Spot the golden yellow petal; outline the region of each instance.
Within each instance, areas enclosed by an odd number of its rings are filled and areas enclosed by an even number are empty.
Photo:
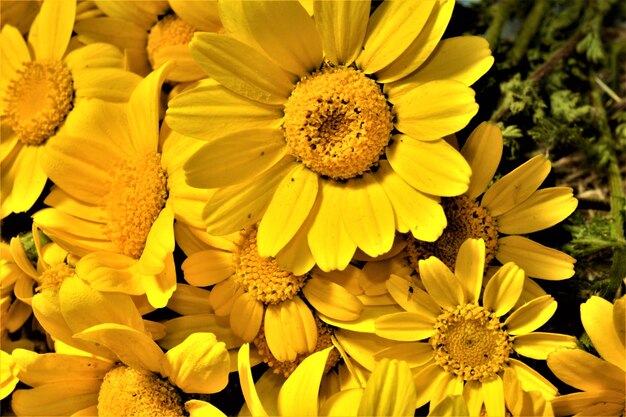
[[[417,408],[421,407],[430,401],[437,386],[449,375],[436,363],[432,363],[423,368],[414,375],[414,379],[417,395],[416,403],[415,407]]]
[[[410,369],[407,363],[403,361],[391,360],[385,358],[379,361],[369,378],[358,408],[358,415],[383,416],[404,416],[413,414],[415,410],[416,394],[415,387]]]
[[[165,322],[166,336],[158,340],[160,346],[166,349],[170,349],[184,341],[189,335],[200,332],[207,332],[215,334],[220,342],[224,342],[228,349],[238,348],[242,344],[242,340],[233,333],[227,320],[214,314],[195,314],[187,316],[183,316],[172,319]]]
[[[295,235],[280,252],[276,255],[275,260],[282,269],[289,271],[296,275],[303,275],[310,271],[315,265],[315,260],[309,247],[308,238],[308,233],[316,213],[313,208],[304,222]]]
[[[366,333],[375,333],[375,322],[378,317],[388,314],[403,312],[403,311],[400,307],[393,305],[376,305],[372,306],[365,306],[358,319],[349,321],[342,321],[331,318],[319,313],[318,316],[320,319],[328,324],[341,328],[357,332]]]
[[[485,245],[483,239],[468,239],[460,246],[455,264],[454,273],[458,280],[464,288],[465,296],[465,301],[469,303],[477,304],[482,288],[482,284],[484,271],[485,249]]]
[[[264,316],[264,308],[262,303],[245,292],[235,299],[230,316],[230,324],[234,333],[246,342],[252,342],[259,332]]]
[[[560,280],[569,278],[574,275],[574,265],[576,261],[574,258],[560,251],[544,246],[525,237],[519,236],[506,236],[498,239],[498,249],[495,257],[503,264],[512,261],[522,268],[527,275],[531,277],[549,280]]]
[[[362,304],[357,297],[351,294],[343,287],[333,282],[314,277],[305,282],[307,283],[302,290],[307,300],[316,310],[325,315],[332,318],[343,321],[350,321],[358,318],[363,308]]]
[[[317,341],[317,330],[313,314],[299,297],[294,298],[275,305],[267,305],[264,322],[265,328],[265,334],[268,346],[274,356],[280,361],[290,361],[295,360],[297,354],[310,352],[314,351]]]
[[[502,379],[497,375],[496,375],[489,379],[481,381],[483,397],[487,414],[491,416],[501,416],[505,415],[504,388]]]
[[[184,402],[185,410],[189,413],[190,417],[227,417],[223,412],[213,405],[207,402],[199,400],[191,400]]]
[[[232,277],[215,285],[211,291],[209,300],[217,316],[229,316],[232,309],[232,306],[237,297],[243,294],[244,290],[236,282]]]
[[[217,2],[204,2],[200,3],[196,1],[182,0],[169,0],[168,2],[174,13],[184,21],[190,24],[197,29],[206,32],[217,32],[222,26],[219,17]]]
[[[76,412],[96,404],[98,400],[98,392],[102,383],[102,380],[76,380],[74,381],[66,381],[62,384],[53,383],[26,390],[18,390],[13,393],[11,404],[12,409],[17,415],[24,416],[48,416],[52,415],[63,416],[71,415]]]
[[[496,316],[501,317],[510,311],[516,304],[521,295],[524,284],[524,271],[512,262],[508,262],[497,271],[491,278],[487,284],[482,298],[484,307],[494,312]]]
[[[626,317],[626,296],[622,296],[614,302],[613,311],[613,319],[616,332],[622,344],[626,346],[626,322],[622,318]]]
[[[192,254],[181,264],[185,280],[192,285],[202,287],[214,285],[232,276],[235,271],[233,264],[233,254],[229,251],[225,251],[213,249],[209,249]]]
[[[468,411],[470,416],[479,415],[483,405],[484,401],[482,388],[482,384],[478,381],[466,381],[463,392],[463,397],[467,406]]]
[[[522,389],[526,391],[537,391],[541,393],[545,399],[550,400],[554,398],[557,395],[558,391],[556,387],[544,377],[535,370],[521,361],[509,357],[509,366],[514,371],[517,378],[520,381]]]
[[[382,349],[374,354],[374,359],[378,361],[383,358],[394,359],[407,362],[410,368],[416,368],[425,364],[433,359],[433,352],[432,348],[428,342],[407,342],[405,343],[397,343],[389,347]]]
[[[62,58],[68,46],[74,25],[76,10],[76,2],[72,0],[61,0],[57,1],[44,1],[38,15],[30,29],[28,40],[34,51],[37,60],[58,60]]]
[[[548,366],[553,373],[563,382],[580,390],[587,391],[618,390],[624,389],[624,379],[626,376],[622,369],[589,353],[579,349],[557,350],[548,356],[547,361]]]
[[[376,335],[386,338],[399,341],[417,341],[425,339],[435,334],[434,321],[417,313],[405,312],[400,312],[379,317],[375,322]]]
[[[177,288],[168,301],[167,308],[176,312],[179,314],[184,315],[211,314],[213,310],[208,300],[209,300],[210,291],[190,285],[179,283],[177,283]]]
[[[625,357],[626,353],[620,337],[617,333],[613,313],[613,307],[610,302],[597,296],[593,296],[580,306],[582,325],[591,339],[596,350],[604,359],[626,370],[626,361]]]
[[[73,50],[65,56],[63,60],[74,75],[76,71],[88,68],[107,68],[111,69],[115,68],[124,69],[124,57],[120,50],[114,46],[108,43],[92,43]]]
[[[266,416],[268,415],[263,406],[256,390],[251,371],[250,360],[250,346],[248,343],[244,343],[239,350],[238,355],[238,371],[241,388],[245,399],[246,404],[250,409],[252,415],[257,416]]]
[[[416,313],[429,318],[434,322],[437,316],[441,314],[441,308],[437,302],[427,293],[417,286],[407,278],[392,274],[386,282],[386,288],[395,301],[407,311]]]
[[[455,308],[459,305],[465,302],[464,298],[463,287],[457,278],[442,261],[432,255],[429,259],[419,261],[419,272],[423,283],[431,297],[441,306],[445,308]]]
[[[335,331],[335,335],[340,345],[351,359],[369,371],[373,371],[375,364],[374,354],[379,351],[386,348],[397,344],[397,342],[382,338],[372,334],[358,333],[341,329]]]
[[[460,152],[471,166],[472,174],[469,187],[466,194],[470,199],[474,199],[483,193],[492,179],[501,160],[503,145],[502,133],[499,127],[488,122],[482,122],[472,133],[469,137]]]
[[[513,341],[513,348],[518,354],[535,359],[545,360],[549,354],[559,349],[573,349],[577,347],[578,342],[576,337],[562,334],[538,332],[532,332],[532,333],[516,336]]]
[[[510,316],[505,320],[504,324],[507,328],[508,333],[515,335],[520,335],[529,333],[535,330],[547,322],[552,316],[556,310],[557,306],[557,302],[550,295],[546,295],[534,299],[528,302],[516,310],[512,312]]]
[[[3,92],[5,84],[15,77],[16,71],[20,69],[23,63],[31,61],[30,54],[27,45],[19,31],[14,27],[10,25],[3,25],[0,37],[0,42],[1,50],[0,69],[3,75],[3,79],[1,83]]]

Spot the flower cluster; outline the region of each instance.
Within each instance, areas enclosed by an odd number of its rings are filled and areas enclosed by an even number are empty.
[[[618,415],[624,412],[624,297],[613,304],[594,296],[581,307],[583,324],[602,360],[580,349],[574,336],[540,330],[556,312],[557,302],[534,280],[561,281],[574,276],[574,258],[525,236],[563,222],[578,206],[571,187],[541,187],[552,168],[548,157],[539,154],[507,173],[498,170],[504,149],[500,127],[480,121],[460,148],[456,134],[468,126],[479,111],[472,86],[495,62],[487,41],[479,36],[444,37],[455,1],[203,1],[27,0],[3,5],[0,101],[3,128],[0,149],[3,228],[26,211],[30,225],[1,243],[0,395],[5,409],[17,415],[216,416],[234,412],[223,403],[244,404],[241,412],[255,415],[412,415],[427,403],[430,415]],[[586,392],[564,395],[525,358],[544,361],[563,382]],[[255,381],[250,367],[260,363],[263,375]]]

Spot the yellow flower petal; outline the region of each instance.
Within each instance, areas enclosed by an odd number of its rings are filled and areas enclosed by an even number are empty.
[[[346,417],[351,416],[356,417],[358,409],[355,408],[355,404],[360,403],[364,389],[358,388],[348,388],[335,393],[324,401],[319,411],[319,415],[326,416]]]
[[[447,397],[452,396],[458,396],[462,395],[464,382],[463,379],[457,378],[453,373],[447,373],[436,385],[431,397],[430,406],[429,408],[431,413],[434,407],[438,405],[441,401]]]
[[[170,349],[178,345],[190,335],[196,333],[202,332],[215,334],[220,342],[224,342],[228,349],[238,348],[242,344],[242,340],[233,333],[227,320],[210,313],[211,314],[197,314],[178,317],[165,322],[166,336],[158,340],[160,346],[166,349]]]
[[[232,253],[226,251],[211,249],[198,252],[191,255],[183,262],[182,269],[186,281],[192,285],[200,287],[210,286],[222,281],[233,275],[234,271]]]
[[[97,404],[98,398],[98,392],[102,383],[102,380],[76,380],[74,381],[66,381],[62,384],[47,384],[32,389],[24,390],[18,390],[13,393],[11,404],[12,411],[21,416],[48,416],[52,415],[61,416],[68,416],[88,407]]]
[[[74,25],[76,10],[76,2],[72,0],[62,0],[56,1],[48,0],[43,2],[42,6],[38,15],[30,30],[28,40],[34,51],[37,60],[58,60],[62,58],[68,46]]]
[[[227,32],[251,44],[259,47],[277,64],[291,73],[303,76],[319,68],[323,61],[323,57],[321,41],[314,22],[303,7],[297,2],[276,2],[271,1],[234,1],[219,3],[220,18]],[[247,62],[251,62],[249,56],[244,56]],[[259,69],[255,59],[255,71]]]
[[[430,81],[446,79],[457,81],[470,86],[486,73],[493,64],[494,60],[486,40],[479,36],[460,36],[441,40],[426,62],[416,71],[397,81],[385,84],[385,91],[389,96],[391,102],[395,102],[398,97],[407,92],[412,88]],[[413,56],[405,59],[414,59],[419,57]],[[383,78],[386,74],[387,68],[382,73]]]
[[[560,350],[552,353],[548,356],[547,363],[551,371],[563,382],[580,390],[588,391],[619,390],[624,386],[624,381],[625,375],[622,369],[589,353],[579,349],[571,349],[567,350]]]
[[[357,297],[351,294],[343,287],[333,282],[314,277],[305,282],[307,283],[302,290],[307,300],[316,310],[325,315],[332,318],[343,321],[347,321],[354,320],[358,318],[363,308],[362,304]]]
[[[524,201],[532,194],[536,191],[547,176],[551,168],[550,162],[542,155],[537,155],[511,172],[501,178],[488,189],[482,199],[481,205],[487,208],[492,216],[498,216],[510,210]]]
[[[170,382],[180,388],[183,392],[192,393],[208,394],[218,392],[225,388],[228,382],[228,376],[230,365],[228,353],[223,342],[218,342],[215,335],[211,333],[194,333],[188,337],[179,345],[168,350],[161,363],[161,374],[167,376]]]
[[[315,260],[308,244],[308,235],[315,213],[313,208],[304,223],[298,230],[295,235],[279,253],[275,256],[276,261],[281,268],[296,275],[303,275],[310,271],[315,265]]]
[[[484,307],[494,312],[497,317],[501,317],[510,311],[516,304],[521,295],[525,280],[524,271],[512,262],[508,262],[497,271],[491,278],[487,284],[482,298]]]
[[[446,28],[451,17],[454,6],[454,2],[437,0],[423,28],[417,37],[396,60],[386,67],[376,73],[379,82],[388,82],[398,80],[412,73],[427,60],[439,42]]]
[[[12,161],[6,164],[6,160],[2,161],[2,174],[3,182],[2,186],[3,192],[2,199],[6,198],[5,192],[9,192],[12,209],[12,213],[24,212],[30,209],[42,193],[47,177],[41,166],[40,161],[45,151],[44,147],[32,146],[21,146],[21,148]],[[8,191],[4,182],[8,180],[11,181]]]
[[[79,38],[93,42],[104,42],[109,43],[128,53],[128,48],[136,50],[141,49],[143,53],[142,60],[146,61],[144,65],[148,66],[146,46],[148,35],[147,28],[142,28],[138,24],[128,20],[110,17],[95,17],[77,21],[74,26],[74,31],[78,34]],[[143,73],[137,72],[137,73],[146,75]]]
[[[514,337],[513,346],[514,350],[519,354],[534,359],[538,359],[545,360],[549,354],[558,349],[573,349],[577,347],[577,339],[572,336],[561,334],[537,332]]]
[[[483,239],[468,239],[460,246],[455,264],[454,273],[456,277],[463,287],[465,291],[465,302],[470,303],[477,304],[482,288],[482,284],[484,271],[485,249],[485,245]]]
[[[509,367],[514,370],[517,377],[521,384],[522,389],[525,391],[537,391],[541,393],[545,399],[550,400],[556,396],[558,392],[557,388],[539,373],[529,366],[518,360],[509,357]]]
[[[375,353],[374,357],[377,361],[383,358],[395,359],[401,361],[406,361],[410,368],[416,368],[425,364],[433,359],[433,350],[428,342],[407,342],[405,343],[397,343],[389,347],[382,349]]]
[[[205,2],[201,3],[201,7],[196,7],[200,4],[196,1],[182,0],[169,0],[168,2],[174,13],[184,21],[190,24],[198,30],[206,32],[217,32],[222,26],[219,17],[217,2]]]
[[[174,223],[174,214],[170,205],[166,205],[159,213],[157,217],[154,221],[147,236],[145,246],[139,260],[139,266],[141,273],[154,275],[159,274],[165,269],[166,258],[173,253],[175,246],[175,241],[173,225]]]
[[[367,416],[404,416],[413,414],[415,410],[416,393],[412,375],[407,362],[387,359],[382,359],[377,365],[369,378],[358,408],[358,415]]]
[[[440,196],[454,196],[462,194],[466,191],[470,181],[471,169],[460,153],[445,141],[441,140],[426,142],[403,135],[394,135],[392,145],[387,148],[386,154],[390,164],[395,172],[405,181],[418,190],[425,193]]]
[[[121,254],[106,252],[95,252],[86,255],[77,263],[76,267],[77,275],[90,284],[90,286],[99,291],[110,292],[121,292],[131,295],[140,295],[146,292],[141,283],[141,279],[136,272],[136,260],[127,256]]]
[[[430,410],[429,415],[432,416],[438,416],[461,417],[473,415],[469,411],[466,402],[462,396],[458,395],[453,395],[451,396],[447,396],[433,408]]]
[[[220,189],[216,191],[206,205],[203,211],[203,217],[207,225],[207,232],[219,236],[235,232],[246,226],[256,223],[260,220],[279,184],[293,168],[296,164],[289,156],[261,175],[252,179],[248,182]]]
[[[111,44],[105,43],[92,43],[73,50],[65,56],[63,60],[71,71],[74,72],[88,68],[115,68],[124,69],[124,56],[120,50]]]
[[[471,199],[474,199],[484,192],[495,173],[501,159],[503,147],[503,142],[501,130],[495,125],[487,122],[483,122],[474,130],[467,140],[461,151],[461,153],[470,165],[472,172],[469,188],[465,194]]]
[[[441,308],[437,302],[427,293],[415,285],[407,279],[394,274],[386,281],[386,287],[389,293],[399,305],[409,312],[413,312],[429,318],[434,322],[441,313]]]
[[[431,297],[441,306],[445,308],[455,308],[459,305],[465,302],[464,298],[463,287],[456,277],[442,261],[432,255],[429,259],[419,261],[419,272],[423,283]]]
[[[411,232],[416,239],[432,242],[439,238],[447,224],[444,211],[437,198],[422,193],[414,189],[398,175],[394,173],[388,161],[380,161],[379,170],[373,175],[384,190],[392,206],[395,217],[395,228],[402,233]]]
[[[179,314],[184,315],[211,314],[213,310],[208,300],[210,293],[210,291],[190,285],[179,283],[178,282],[176,290],[168,301],[167,308],[171,309]]]
[[[150,371],[157,373],[161,371],[161,361],[164,355],[160,348],[149,336],[144,333],[124,325],[109,323],[94,326],[74,335],[77,338],[98,343],[112,351],[124,364],[136,369]]]
[[[342,187],[334,182],[322,180],[318,195],[317,211],[308,234],[308,243],[313,256],[319,268],[326,272],[337,269],[342,270],[346,268],[355,252],[357,246],[349,235],[342,219],[341,213],[337,213],[337,207],[341,206],[344,196]]]
[[[604,359],[626,370],[626,363],[624,346],[621,342],[621,338],[618,336],[614,322],[613,307],[610,302],[597,296],[593,296],[580,306],[582,325],[591,339],[596,350]]]
[[[621,318],[626,317],[626,297],[622,296],[614,302],[613,311],[613,318],[615,329],[619,339],[621,340],[622,345],[626,345],[626,322]]]
[[[435,1],[423,1],[421,2],[397,2],[382,3],[370,17],[364,41],[363,50],[357,59],[357,66],[368,74],[372,74],[389,65],[401,55],[411,44],[421,32],[427,20],[434,5]]]
[[[367,254],[374,257],[381,255],[389,251],[393,245],[395,234],[394,219],[392,206],[383,189],[375,180],[372,174],[365,173],[360,179],[353,179],[344,185],[344,194],[342,208],[343,222],[349,235],[354,243]]]
[[[3,75],[3,79],[0,85],[4,86],[10,80],[14,78],[16,71],[20,69],[23,63],[31,61],[29,50],[20,32],[14,27],[10,25],[3,25],[0,37],[1,54],[0,67]]]
[[[351,359],[369,371],[373,371],[376,362],[374,358],[375,353],[390,346],[397,344],[397,342],[379,337],[373,334],[358,333],[339,329],[335,331],[335,335],[340,345]]]
[[[478,381],[466,381],[463,392],[463,397],[467,406],[468,411],[470,416],[479,415],[483,405],[484,401],[482,388],[482,384]]]
[[[570,187],[553,187],[539,190],[523,202],[497,218],[499,232],[507,234],[521,234],[530,233],[550,227],[560,222],[570,215],[575,209],[578,203],[577,199],[573,197],[572,190]]]
[[[317,175],[301,164],[296,164],[290,172],[282,179],[275,192],[259,225],[257,237],[257,242],[259,255],[264,257],[275,256],[294,236],[309,214],[317,197],[319,180]]]
[[[23,370],[18,368],[11,354],[8,353],[3,350],[0,350],[0,399],[4,399],[10,395],[20,381],[17,376],[20,373],[24,374]],[[30,352],[23,349],[15,349],[12,354],[15,355],[17,351]]]
[[[505,415],[504,389],[502,380],[497,374],[495,376],[489,379],[481,381],[483,397],[485,404],[487,415],[492,416],[501,416]]]
[[[574,267],[575,259],[568,255],[560,251],[544,246],[525,237],[519,236],[507,236],[498,239],[498,249],[496,254],[496,258],[500,263],[514,262],[523,269],[526,274],[531,277],[549,280],[560,280],[570,278],[574,275]]]
[[[248,343],[244,343],[238,351],[238,371],[240,383],[246,404],[250,409],[252,416],[266,416],[268,415],[263,406],[256,390],[251,371],[250,360],[250,347]]]
[[[141,81],[141,77],[133,73],[121,69],[101,68],[90,68],[73,71],[73,84],[75,92],[75,100],[89,99],[94,98],[112,102],[128,102],[131,93]]]
[[[72,197],[65,191],[58,187],[54,187],[46,197],[44,203],[64,213],[96,223],[107,223],[107,213],[101,206],[87,203]]]
[[[191,400],[184,402],[185,410],[189,413],[190,417],[227,417],[223,412],[213,405],[207,402],[199,400]]]
[[[190,186],[198,188],[217,188],[237,184],[247,180],[267,170],[283,158],[287,150],[283,133],[281,129],[255,129],[240,131],[217,138],[199,149],[196,153],[192,155],[184,166],[187,182]],[[208,172],[207,167],[213,167]]]
[[[264,323],[265,329],[265,335],[268,346],[273,355],[280,361],[290,361],[295,360],[297,354],[313,352],[317,342],[317,330],[313,314],[299,296],[279,304],[267,306]]]
[[[189,48],[187,44],[179,44],[181,45],[165,46],[153,52],[153,68],[158,69],[170,61],[175,63],[167,75],[167,79],[173,82],[191,82],[205,77],[205,72],[192,57]]]
[[[202,32],[196,32],[190,44],[191,54],[198,63],[211,78],[219,82],[227,88],[252,100],[267,104],[283,104],[289,96],[293,88],[294,76],[283,70],[259,51],[233,38],[224,35]],[[250,61],[255,63],[253,67],[248,65]]]
[[[278,396],[278,407],[280,415],[287,416],[295,415],[304,416],[318,416],[318,393],[325,366],[329,353],[334,347],[333,346],[312,354],[304,359],[283,385]]]
[[[416,403],[415,407],[417,408],[421,407],[430,401],[433,395],[433,392],[441,382],[445,378],[449,375],[436,363],[433,363],[423,368],[414,375],[414,379],[417,395]]]
[[[394,113],[396,117],[395,125],[398,130],[416,139],[424,141],[430,141],[438,139],[455,132],[465,127],[478,110],[478,106],[474,98],[475,94],[472,89],[459,82],[450,80],[436,80],[412,89],[394,102]]]
[[[230,315],[233,304],[237,297],[243,294],[244,290],[232,277],[215,285],[211,291],[209,300],[217,316],[226,316]]]
[[[504,323],[507,328],[507,332],[513,335],[520,335],[532,332],[547,322],[552,316],[556,310],[557,306],[557,302],[549,294],[529,301],[518,309],[511,313]]]
[[[230,316],[230,325],[234,333],[246,342],[252,342],[259,332],[264,316],[264,308],[262,303],[251,296],[246,291],[234,300]]]
[[[379,317],[375,322],[376,334],[381,337],[399,341],[417,341],[425,339],[435,334],[434,321],[417,313],[405,312],[400,312]]]
[[[619,416],[623,411],[624,397],[623,393],[617,393],[614,391],[605,391],[583,392],[578,392],[557,397],[552,400],[552,406],[554,411],[554,415],[563,416],[569,415],[584,416]]]
[[[369,17],[370,3],[365,1],[347,2],[339,2],[315,1],[314,6],[315,23],[320,34],[325,55],[325,59],[333,63],[348,66],[355,60],[361,50],[367,27]]]
[[[225,88],[214,80],[202,80],[193,87],[176,96],[169,102],[166,117],[166,122],[173,130],[192,137],[205,140],[211,140],[222,136],[227,131],[244,130],[262,128],[278,128],[282,115],[282,108],[251,101]]]

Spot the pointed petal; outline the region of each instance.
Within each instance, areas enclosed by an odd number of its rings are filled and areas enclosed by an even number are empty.
[[[500,162],[503,148],[503,143],[502,134],[500,128],[493,124],[487,122],[483,122],[474,130],[461,150],[461,153],[470,165],[472,171],[472,175],[469,188],[466,194],[470,199],[474,199],[484,192],[492,179]]]
[[[463,287],[456,277],[444,263],[432,255],[429,259],[419,261],[419,272],[423,283],[431,297],[441,306],[445,308],[455,308],[464,302]]]
[[[348,66],[355,60],[361,50],[367,27],[370,9],[370,1],[329,2],[325,1],[315,1],[314,6],[315,23],[320,34],[326,59],[333,63]]]
[[[180,388],[183,392],[192,393],[208,394],[218,392],[225,388],[228,382],[228,376],[230,365],[230,359],[224,343],[218,342],[215,335],[211,333],[194,333],[177,346],[168,350],[164,356],[161,365],[161,374],[168,377],[170,382]]]
[[[475,101],[475,94],[472,89],[459,82],[448,80],[440,80],[430,82],[412,89],[397,99],[393,104],[393,111],[396,117],[395,125],[398,130],[416,139],[426,141],[432,141],[453,133],[465,127],[478,111],[478,106]]]
[[[469,412],[469,416],[479,415],[483,405],[484,401],[482,388],[482,384],[478,381],[467,381],[464,386],[463,396]]]
[[[557,306],[557,302],[549,294],[529,301],[518,309],[511,313],[504,323],[509,333],[513,335],[520,335],[532,332],[547,322],[552,316],[556,310]]]
[[[155,275],[162,273],[164,270],[167,257],[171,255],[175,248],[175,241],[173,225],[174,223],[174,214],[170,205],[166,205],[160,212],[154,221],[147,236],[145,245],[139,260],[139,266],[141,273]]]
[[[75,19],[76,9],[76,1],[72,0],[64,0],[52,1],[48,0],[43,2],[41,9],[31,28],[29,35],[29,43],[35,51],[36,60],[60,60],[65,53],[71,37]]]
[[[346,194],[343,200],[342,212],[344,213],[343,222],[352,240],[367,254],[374,257],[381,255],[389,251],[392,247],[395,235],[394,219],[392,206],[383,189],[375,180],[372,174],[365,173],[362,178],[350,180],[345,186],[344,190]]]
[[[210,314],[214,312],[208,300],[211,291],[178,282],[176,290],[168,301],[167,308],[183,316],[187,315]]]
[[[620,338],[617,333],[613,313],[613,307],[610,302],[597,296],[593,296],[580,306],[582,324],[592,341],[597,352],[606,360],[626,370],[625,350]]]
[[[504,388],[502,379],[496,374],[495,376],[487,380],[482,380],[482,389],[485,406],[488,416],[501,416],[505,415]]]
[[[437,199],[417,191],[393,171],[388,161],[383,160],[374,176],[385,192],[392,206],[395,217],[395,228],[402,233],[411,232],[416,239],[432,242],[439,238],[447,224],[444,211]]]
[[[513,348],[518,354],[535,359],[545,360],[549,354],[556,350],[565,348],[570,349],[576,348],[578,343],[576,338],[568,335],[552,333],[535,332],[522,335],[514,337]]]
[[[548,356],[547,363],[551,371],[563,382],[580,390],[587,391],[594,391],[611,390],[623,385],[625,375],[622,369],[589,353],[579,349],[571,349],[567,350],[560,350],[552,353]]]
[[[624,394],[619,392],[602,390],[604,391],[584,392],[578,392],[554,398],[551,403],[555,415],[560,416],[567,416],[574,415],[577,417],[587,416],[591,417],[608,416],[620,416],[623,412]]]
[[[523,202],[532,194],[536,191],[547,176],[551,169],[550,162],[542,155],[537,155],[511,172],[501,178],[488,189],[482,199],[481,205],[487,208],[492,216],[498,216],[508,211]]]
[[[283,179],[276,190],[259,225],[257,239],[259,255],[266,257],[276,255],[294,236],[309,214],[317,197],[319,180],[317,174],[309,170],[302,164],[297,164]]]
[[[574,274],[574,267],[575,259],[568,255],[560,251],[544,246],[525,237],[519,236],[507,236],[498,239],[498,249],[496,255],[497,260],[503,264],[513,261],[520,266],[529,277],[551,280],[560,280],[571,278]]]
[[[198,188],[217,188],[237,184],[247,180],[267,170],[283,158],[287,150],[283,133],[281,129],[255,129],[240,131],[220,137],[203,146],[187,160],[184,167],[187,185]],[[207,167],[212,167],[208,171]]]
[[[410,368],[416,368],[426,364],[433,359],[433,350],[428,342],[408,342],[404,343],[397,343],[389,347],[382,349],[375,353],[374,358],[377,361],[384,358],[394,359],[407,362]]]
[[[252,101],[231,91],[213,80],[202,80],[193,87],[174,97],[168,104],[168,109],[166,115],[166,123],[175,131],[188,136],[204,140],[210,140],[220,137],[226,132],[262,128],[278,128],[282,115],[282,108],[278,106],[272,106]]]
[[[548,228],[560,222],[570,215],[575,209],[578,203],[577,199],[573,197],[573,190],[569,187],[553,187],[539,190],[523,202],[509,211],[501,215],[497,218],[499,232],[507,234],[521,234],[530,233]]]
[[[429,318],[423,316],[417,313],[405,312],[390,314],[378,318],[375,323],[376,333],[378,336],[399,341],[419,341],[431,337],[436,331],[434,327],[435,322]]]
[[[341,321],[347,321],[354,320],[358,318],[363,308],[362,304],[357,297],[351,294],[343,287],[333,282],[314,277],[305,282],[307,283],[302,290],[308,302],[318,311],[325,315]]]
[[[456,277],[465,290],[465,301],[469,303],[477,304],[482,288],[482,283],[484,271],[485,249],[485,245],[483,239],[467,239],[461,246],[457,255],[454,272]]]
[[[233,38],[213,33],[196,32],[190,44],[191,53],[193,57],[209,76],[231,90],[251,100],[266,104],[283,104],[289,96],[293,88],[294,76],[286,72],[257,50]],[[250,66],[249,62],[254,62],[254,66]]]
[[[4,79],[0,83],[3,86],[15,77],[16,71],[20,69],[23,63],[31,61],[30,53],[26,44],[20,32],[14,27],[6,24],[2,27],[2,31],[0,36],[1,54],[0,66]]]
[[[509,262],[500,268],[491,278],[487,284],[482,298],[484,307],[493,312],[497,317],[501,317],[510,311],[516,304],[521,295],[524,284],[524,271],[518,267],[515,263]]]

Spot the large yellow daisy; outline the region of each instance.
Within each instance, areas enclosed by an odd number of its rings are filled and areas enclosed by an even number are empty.
[[[213,80],[206,80],[171,100],[166,119],[174,130],[210,142],[186,164],[187,180],[193,187],[218,189],[203,212],[210,234],[224,235],[259,222],[258,249],[263,257],[275,257],[283,268],[294,271],[309,268],[316,262],[323,271],[346,268],[357,247],[374,257],[391,249],[395,231],[410,232],[419,239],[434,241],[447,224],[437,196],[453,196],[467,191],[471,170],[463,157],[441,137],[463,128],[477,111],[473,90],[468,87],[487,71],[493,62],[487,43],[479,37],[458,37],[439,42],[450,18],[454,2],[383,2],[368,19],[371,4],[367,1],[315,1],[313,18],[298,2],[253,1],[218,1],[220,18],[227,34],[196,33],[190,45],[193,57]]]
[[[546,229],[564,220],[577,208],[577,201],[570,187],[552,187],[539,189],[552,167],[545,156],[537,155],[511,172],[489,185],[500,162],[503,148],[502,134],[497,126],[483,121],[472,133],[461,150],[473,171],[468,190],[461,196],[441,199],[448,223],[441,237],[434,242],[422,242],[410,237],[405,251],[417,271],[419,260],[434,255],[451,268],[454,263],[460,246],[467,238],[482,238],[486,245],[486,263],[490,264],[494,258],[503,264],[513,261],[530,277],[551,280],[562,280],[573,276],[575,259],[560,251],[544,246],[521,235]]]
[[[583,391],[558,397],[551,401],[556,416],[575,415],[622,416],[626,411],[626,359],[625,355],[626,337],[626,313],[625,308],[626,300],[624,295],[613,304],[597,296],[593,296],[580,307],[582,323],[601,359],[582,350],[559,350],[549,355],[547,361],[549,367],[558,378],[567,384]]]
[[[403,278],[393,275],[388,281],[389,292],[406,311],[379,317],[375,323],[376,335],[401,342],[377,352],[375,358],[401,358],[409,361],[414,369],[418,395],[416,406],[421,406],[430,401],[431,408],[436,406],[446,394],[464,395],[467,399],[471,415],[479,415],[483,403],[489,416],[504,415],[506,384],[512,380],[519,380],[524,391],[539,391],[547,399],[553,398],[558,391],[554,386],[533,369],[513,357],[514,353],[535,359],[544,359],[555,349],[576,347],[576,338],[566,335],[534,331],[547,322],[556,310],[557,302],[549,295],[536,298],[518,308],[514,307],[520,297],[524,283],[524,271],[512,262],[506,263],[487,283],[480,304],[485,258],[485,245],[482,239],[468,239],[460,248],[453,273],[442,261],[435,257],[419,261],[419,272],[426,291],[414,287],[412,295],[407,293]],[[514,377],[505,378],[505,372],[513,372]]]
[[[88,259],[85,268],[101,271],[97,280],[89,280],[93,286],[104,291],[120,291],[133,295],[146,294],[154,307],[164,307],[176,286],[175,268],[172,254],[175,246],[173,222],[178,215],[185,219],[186,197],[194,194],[185,192],[187,186],[176,172],[182,170],[182,163],[195,148],[194,142],[178,135],[170,135],[166,126],[159,131],[159,96],[162,82],[169,67],[164,66],[144,79],[133,92],[128,104],[113,104],[94,100],[76,107],[77,117],[68,118],[66,129],[59,139],[50,144],[49,153],[42,159],[42,165],[56,186],[44,202],[53,208],[41,210],[34,215],[34,223],[52,239],[70,252]]]
[[[78,48],[69,52],[68,47],[74,24],[76,9],[76,0],[45,0],[37,17],[30,30],[27,43],[16,28],[10,25],[3,26],[0,39],[2,77],[0,81],[0,107],[2,134],[0,145],[1,197],[0,217],[30,209],[44,188],[47,178],[40,164],[41,159],[46,155],[49,143],[63,127],[66,119],[76,106],[87,99],[94,98],[117,102],[125,102],[140,78],[122,69],[124,65],[123,57],[119,50],[111,45],[100,43]]]
[[[104,0],[93,1],[107,16],[84,19],[77,23],[75,29],[80,39],[85,42],[111,42],[125,52],[130,69],[142,75],[146,75],[153,69],[157,69],[171,59],[175,64],[167,76],[167,80],[179,82],[196,80],[206,76],[202,70],[193,60],[188,49],[188,45],[195,31],[218,31],[221,25],[217,12],[217,5],[215,1],[179,0],[116,1]]]

